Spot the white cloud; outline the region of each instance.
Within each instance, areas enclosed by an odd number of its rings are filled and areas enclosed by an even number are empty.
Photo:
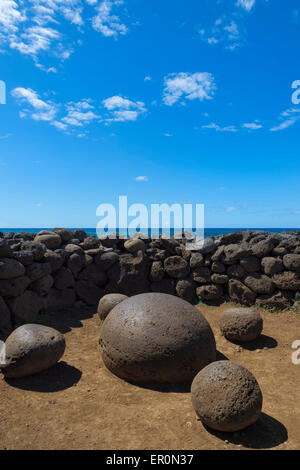
[[[12,49],[16,49],[23,54],[28,55],[35,56],[41,51],[45,51],[49,49],[53,41],[54,41],[60,38],[60,33],[52,28],[47,28],[40,26],[34,26],[29,28],[23,33],[18,37],[11,39],[10,46]]]
[[[23,0],[18,2],[13,0],[0,0],[0,53],[12,49],[33,59],[36,66],[45,71],[58,71],[53,65],[41,64],[39,58],[43,52],[43,60],[47,60],[47,56],[57,60],[65,60],[69,58],[76,44],[80,43],[80,40],[68,38],[69,30],[65,23],[71,24],[77,31],[84,32],[85,24],[100,32],[105,36],[115,36],[127,34],[128,29],[113,12],[124,3],[120,0],[104,0],[99,3],[95,0]]]
[[[47,102],[40,99],[38,95],[34,90],[19,87],[12,90],[11,95],[19,101],[19,103],[25,105],[25,107],[20,113],[20,117],[30,117],[35,120],[40,121],[52,121],[55,117],[57,113],[57,108],[55,104],[49,101]],[[29,104],[29,109],[27,108]]]
[[[200,29],[198,32],[202,40],[206,42],[211,45],[216,45],[221,43],[225,44],[225,48],[231,50],[235,50],[243,44],[244,40],[244,30],[238,24],[235,20],[223,17],[216,20],[213,26],[207,30],[205,29]]]
[[[279,118],[281,122],[270,129],[270,131],[274,132],[283,130],[292,126],[298,121],[300,120],[300,108],[292,108],[288,109],[282,113],[281,114]]]
[[[55,103],[52,101],[41,99],[35,90],[19,87],[12,90],[11,94],[17,101],[21,107],[20,114],[19,112],[21,118],[30,118],[37,121],[48,121],[49,124],[60,130],[68,133],[77,128],[86,126],[95,121],[100,121],[100,116],[95,111],[93,106],[90,100],[85,99],[78,102],[70,102],[64,105]]]
[[[253,8],[256,2],[256,0],[238,0],[237,3],[238,6],[240,6],[246,10],[249,11]]]
[[[129,121],[136,121],[141,114],[147,112],[144,103],[127,99],[120,96],[114,96],[103,101],[102,103],[107,112],[107,116],[101,117],[94,105],[92,99],[83,99],[77,102],[55,103],[47,98],[41,98],[36,91],[29,88],[18,87],[12,90],[11,94],[16,100],[20,107],[19,114],[21,118],[29,118],[38,121],[48,121],[49,124],[59,130],[69,134],[77,132],[78,137],[85,136],[84,128],[93,123],[97,123],[102,122],[106,123],[114,121],[122,122]],[[78,133],[80,127],[80,135]]]
[[[13,33],[17,31],[19,23],[23,22],[26,18],[25,13],[20,12],[18,5],[15,1],[11,0],[1,0],[0,5],[0,26],[1,24],[0,33],[0,39],[3,33]]]
[[[244,128],[251,130],[257,130],[263,128],[263,125],[256,123],[258,122],[255,122],[251,123],[245,123],[241,126]]]
[[[130,121],[136,121],[139,115],[146,112],[145,103],[138,101],[133,101],[123,97],[119,96],[113,96],[102,101],[103,106],[109,111],[109,116],[105,119],[107,122],[112,121],[117,121],[121,122]]]
[[[152,81],[152,77],[150,76],[145,76],[144,79],[144,81]]]
[[[222,127],[218,125],[215,123],[210,123],[212,124],[204,125],[203,124],[202,129],[212,129],[218,132],[237,132],[237,130],[236,126],[230,126]]]
[[[96,31],[101,32],[104,36],[111,37],[116,37],[119,35],[124,35],[128,32],[128,28],[121,22],[119,16],[111,14],[114,7],[123,4],[123,2],[119,0],[105,0],[96,8],[97,14],[92,20],[93,27]]]
[[[64,16],[70,23],[80,26],[84,23],[81,15],[82,13],[82,8],[77,8],[63,7],[62,10],[62,12]]]
[[[198,99],[201,101],[208,99],[212,99],[216,88],[214,78],[212,74],[206,72],[193,74],[181,72],[182,73],[174,73],[170,74],[164,78],[164,82],[163,101],[166,105],[171,106],[181,99],[193,100]]]
[[[136,182],[137,181],[146,182],[148,181],[148,177],[146,176],[138,176],[134,178]]]
[[[237,208],[233,206],[229,206],[231,207],[227,207],[226,210],[228,212],[232,212],[237,210]]]
[[[167,137],[173,137],[173,134],[168,133],[164,133],[164,136]]]

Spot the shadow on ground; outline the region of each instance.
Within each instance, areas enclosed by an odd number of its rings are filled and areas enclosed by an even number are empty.
[[[230,433],[215,431],[204,425],[203,426],[208,432],[221,440],[226,441],[236,445],[241,445],[246,448],[257,449],[269,449],[279,445],[288,440],[288,432],[284,425],[274,418],[264,413],[263,412],[256,423],[241,431]]]
[[[69,332],[74,328],[82,328],[83,326],[82,320],[85,320],[93,317],[93,316],[97,310],[97,306],[90,306],[92,307],[80,308],[82,309],[74,308],[70,308],[62,311],[58,311],[51,313],[43,314],[39,315],[37,323],[54,328],[64,334],[65,333]]]
[[[278,344],[276,340],[273,338],[269,336],[263,334],[253,341],[245,343],[246,342],[234,342],[234,343],[247,350],[252,351],[259,349],[264,349],[262,348],[271,349],[276,348]]]
[[[63,361],[61,361],[51,368],[38,374],[22,378],[5,378],[5,380],[10,386],[24,390],[47,393],[61,391],[69,388],[79,382],[82,374],[80,370],[75,367],[70,365]]]

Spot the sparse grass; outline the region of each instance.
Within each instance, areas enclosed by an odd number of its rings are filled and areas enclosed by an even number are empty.
[[[271,313],[278,312],[278,310],[275,306],[267,305],[261,305],[260,307],[264,310],[265,310]]]

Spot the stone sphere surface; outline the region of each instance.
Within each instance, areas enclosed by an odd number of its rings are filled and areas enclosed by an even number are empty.
[[[253,309],[247,308],[233,308],[224,311],[220,316],[219,320],[219,324],[221,331],[226,338],[232,341],[247,342],[255,340],[261,333],[263,329],[263,320],[259,313]]]
[[[101,320],[104,320],[112,309],[117,305],[124,300],[128,298],[126,295],[117,293],[113,293],[111,294],[107,294],[102,297],[99,302],[97,311],[99,316]]]
[[[32,375],[48,369],[57,363],[62,356],[65,350],[65,340],[63,335],[53,328],[37,324],[25,324],[14,330],[5,342],[6,350],[6,363],[1,372],[7,377],[12,378],[17,378]]]
[[[209,324],[200,311],[184,300],[168,294],[156,293],[145,293],[128,298],[115,307],[106,318],[101,328],[99,341],[102,358],[107,368],[116,375],[131,382],[140,383],[176,383],[192,381],[199,370],[216,359],[216,346],[214,336]]]
[[[260,415],[263,401],[262,394],[258,383],[250,371],[244,367],[231,361],[224,360],[215,362],[208,365],[197,374],[192,383],[191,392],[192,403],[195,410],[202,423],[215,430],[225,432],[233,432],[241,430],[256,422]]]

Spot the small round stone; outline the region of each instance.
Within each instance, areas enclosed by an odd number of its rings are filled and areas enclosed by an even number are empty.
[[[220,316],[219,320],[219,324],[221,331],[225,337],[229,340],[234,341],[247,342],[255,340],[261,333],[263,329],[263,320],[259,313],[253,309],[247,308],[233,308],[224,311]]]
[[[101,328],[99,344],[103,361],[107,368],[116,375],[129,381],[137,383],[176,383],[192,381],[199,370],[216,359],[216,347],[214,335],[207,321],[198,309],[194,307],[184,300],[171,295],[159,293],[145,293],[128,298],[115,307],[105,319]]]
[[[53,328],[37,324],[25,324],[14,330],[5,342],[6,352],[6,356],[5,365],[1,365],[1,370],[4,375],[9,378],[18,378],[32,375],[48,369],[56,364],[63,355],[65,348],[65,340],[63,335]]]
[[[104,320],[112,309],[121,302],[128,298],[126,295],[117,293],[113,293],[111,294],[107,294],[102,297],[99,302],[97,311],[99,316],[101,320]]]
[[[215,430],[225,432],[235,432],[243,429],[256,422],[260,415],[262,407],[262,393],[258,383],[250,371],[244,367],[231,361],[224,360],[215,362],[208,365],[197,374],[192,383],[191,392],[192,403],[195,410],[202,423]]]

